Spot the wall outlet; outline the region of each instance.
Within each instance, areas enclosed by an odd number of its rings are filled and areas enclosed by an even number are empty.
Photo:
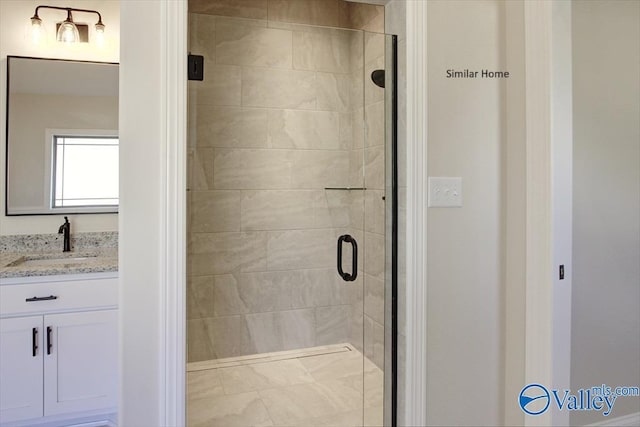
[[[462,207],[462,177],[429,177],[428,207]]]

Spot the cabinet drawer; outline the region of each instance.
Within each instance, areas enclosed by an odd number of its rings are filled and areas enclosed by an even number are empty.
[[[96,279],[38,283],[9,285],[0,286],[0,316],[9,316],[73,310],[80,310],[118,306],[118,278],[112,278],[108,279]]]

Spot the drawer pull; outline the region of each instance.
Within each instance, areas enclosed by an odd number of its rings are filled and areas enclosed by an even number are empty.
[[[28,298],[24,301],[29,302],[45,301],[50,300],[56,300],[58,297],[54,295],[49,295],[51,296],[43,297],[36,297]]]

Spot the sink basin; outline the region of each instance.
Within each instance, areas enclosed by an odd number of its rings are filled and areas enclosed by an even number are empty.
[[[9,264],[8,267],[30,267],[53,266],[75,266],[84,264],[91,260],[95,260],[97,256],[93,255],[89,256],[67,257],[37,256],[29,256],[23,257]]]

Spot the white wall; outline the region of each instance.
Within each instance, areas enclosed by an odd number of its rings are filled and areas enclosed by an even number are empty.
[[[501,170],[504,118],[504,82],[491,79],[446,79],[446,70],[453,68],[457,70],[505,69],[504,36],[504,3],[499,1],[429,1],[428,6],[428,172],[430,176],[462,176],[463,208],[429,208],[428,244],[427,397],[427,415],[429,425],[496,425],[501,423],[503,403],[502,369],[503,310],[501,276],[501,201],[502,195]]]
[[[42,2],[35,0],[1,0],[0,5],[0,130],[0,194],[0,235],[43,233],[54,233],[62,221],[60,216],[48,216],[6,217],[4,204],[5,196],[5,153],[6,87],[6,55],[87,60],[92,61],[119,62],[120,26],[120,2],[115,0],[52,0],[44,3],[51,6],[72,7],[99,10],[106,28],[104,46],[98,47],[95,43],[79,44],[69,46],[55,41],[55,23],[64,19],[64,12],[41,10],[39,14],[46,27],[47,41],[38,45],[34,44],[31,36],[30,19],[36,8]],[[101,231],[113,231],[118,229],[118,216],[113,214],[101,215],[70,215],[74,232]],[[73,17],[78,22],[87,22],[92,29],[95,19],[92,15],[78,14]]]
[[[571,383],[573,390],[605,383],[610,386],[636,385],[640,383],[640,91],[640,1],[594,1],[573,1],[573,48],[574,160],[573,285]],[[625,397],[617,400],[611,418],[640,411],[640,399]],[[581,425],[603,420],[599,412],[572,412],[571,419],[573,425]]]

